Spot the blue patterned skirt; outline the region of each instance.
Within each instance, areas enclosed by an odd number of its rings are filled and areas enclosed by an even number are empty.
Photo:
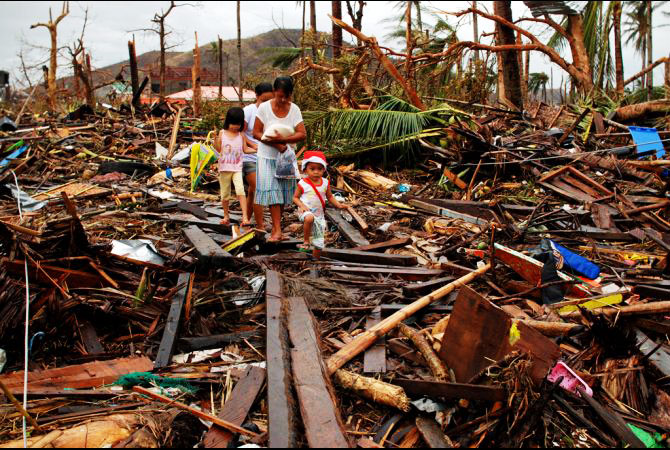
[[[276,160],[264,158],[259,156],[257,162],[257,167],[256,171],[257,179],[255,198],[255,204],[266,206],[279,204],[280,205],[291,205],[296,188],[297,180],[291,180],[279,179],[275,177],[276,169]]]

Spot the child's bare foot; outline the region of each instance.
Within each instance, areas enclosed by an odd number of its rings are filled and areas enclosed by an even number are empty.
[[[297,246],[299,250],[309,250],[310,248],[310,244],[308,243],[302,243]]]
[[[272,243],[277,243],[282,241],[283,236],[280,234],[278,235],[272,234],[268,240],[266,241]]]
[[[225,218],[220,221],[221,226],[222,225],[230,225],[230,220]]]

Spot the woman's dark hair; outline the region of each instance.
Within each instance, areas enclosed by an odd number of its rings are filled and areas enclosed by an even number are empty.
[[[292,94],[294,86],[292,78],[288,76],[282,76],[275,79],[274,84],[274,90],[276,91],[280,90],[287,96]]]
[[[223,127],[224,130],[228,130],[230,125],[240,125],[240,131],[244,131],[244,112],[242,108],[238,107],[231,107],[227,112]]]
[[[267,82],[263,82],[255,86],[255,91],[256,97],[260,97],[261,95],[269,92],[273,92],[273,88],[272,84]]]

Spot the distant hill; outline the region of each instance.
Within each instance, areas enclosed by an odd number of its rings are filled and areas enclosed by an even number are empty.
[[[243,65],[245,75],[261,72],[272,72],[272,68],[268,60],[272,55],[261,50],[268,48],[299,46],[301,30],[297,29],[279,30],[277,29],[251,37],[243,39],[241,44]],[[238,70],[237,39],[223,40],[224,62],[224,74],[226,70],[226,52],[228,55],[228,63],[229,77],[236,80]],[[193,50],[182,52],[166,52],[166,65],[173,67],[191,67],[193,63]],[[214,50],[211,42],[200,47],[201,53],[201,63],[203,68],[218,72],[218,54]],[[123,76],[125,80],[129,80],[128,59],[96,70],[97,78],[116,76],[123,69]],[[139,68],[147,68],[153,64],[158,68],[160,57],[158,49],[141,54],[137,56]]]

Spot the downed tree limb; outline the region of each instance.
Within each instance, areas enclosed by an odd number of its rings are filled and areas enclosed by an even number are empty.
[[[133,391],[158,401],[185,411],[197,417],[214,423],[214,424],[232,432],[252,437],[257,437],[257,434],[213,415],[193,408],[189,406],[148,390],[139,386],[134,386]]]
[[[414,314],[426,306],[442,298],[456,289],[465,285],[485,273],[491,268],[491,264],[486,265],[446,285],[432,293],[417,300],[379,323],[379,324],[360,334],[351,342],[330,357],[327,362],[328,371],[331,375],[349,361],[368,348],[380,337],[385,335],[394,328],[401,322]]]
[[[661,64],[670,62],[670,58],[666,57],[661,58],[634,75],[624,81],[624,85],[627,85],[638,79],[654,69],[656,67]]]
[[[335,372],[334,378],[337,383],[344,388],[352,391],[363,397],[380,404],[393,407],[405,412],[409,412],[410,408],[410,400],[405,393],[402,387],[383,382],[376,379],[359,375],[355,373],[340,369]]]
[[[632,121],[643,118],[648,115],[655,114],[661,115],[670,112],[670,100],[665,99],[663,100],[656,100],[643,103],[630,105],[621,107],[616,110],[614,118],[616,120],[622,122]]]
[[[438,381],[447,381],[449,378],[449,374],[445,365],[433,350],[428,342],[413,328],[401,322],[398,326],[401,333],[411,340],[424,357],[425,358],[432,373]]]
[[[549,337],[557,337],[566,335],[577,329],[583,328],[582,325],[571,323],[555,322],[551,322],[536,320],[526,320],[528,319],[519,321]]]
[[[327,16],[337,25],[358,38],[359,40],[368,44],[372,51],[385,69],[401,86],[407,95],[411,103],[424,112],[426,108],[416,91],[407,80],[403,77],[395,66],[382,51],[374,37],[369,37],[354,28],[341,20],[335,18],[330,15]]]

